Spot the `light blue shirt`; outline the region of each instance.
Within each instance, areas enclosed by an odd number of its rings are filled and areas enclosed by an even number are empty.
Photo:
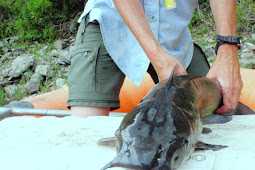
[[[112,1],[113,0],[89,0],[86,5],[83,13],[78,22],[90,12],[90,21],[96,20],[99,22],[102,35],[106,50],[123,73],[137,85],[139,85],[148,68],[150,62],[145,53],[134,36],[121,18]],[[142,5],[147,19],[154,35],[164,50],[169,54],[176,58],[187,68],[191,61],[193,54],[193,44],[188,26],[194,12],[197,0],[176,0],[177,7],[173,9],[166,9],[164,0],[141,0]]]

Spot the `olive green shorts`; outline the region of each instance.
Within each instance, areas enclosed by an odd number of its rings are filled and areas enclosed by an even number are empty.
[[[124,81],[125,76],[122,72],[117,66],[107,52],[103,43],[102,37],[99,24],[96,22],[88,22],[88,16],[87,19],[83,19],[79,27],[75,43],[75,47],[74,52],[72,56],[71,65],[69,70],[68,77],[69,95],[67,105],[68,107],[75,106],[85,106],[108,107],[112,110],[120,107],[119,102],[119,95],[120,89]],[[202,50],[196,44],[194,50],[194,55],[190,65],[187,70],[188,73],[199,74],[197,75],[205,76],[209,69],[209,65],[205,56]],[[148,71],[155,83],[157,83],[158,79],[154,68],[150,64]]]

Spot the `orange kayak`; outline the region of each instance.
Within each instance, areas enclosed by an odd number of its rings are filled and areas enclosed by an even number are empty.
[[[140,85],[141,86],[136,86],[132,81],[127,78],[125,80],[122,88],[120,94],[120,108],[113,112],[128,112],[133,109],[148,92],[155,85],[149,74],[146,73]],[[46,109],[65,110],[69,110],[66,106],[66,102],[68,97],[68,88],[63,88],[56,90],[26,99],[25,101],[31,102],[34,106],[35,109]],[[255,110],[255,69],[241,69],[241,74],[243,82],[243,88],[241,92],[240,102]]]

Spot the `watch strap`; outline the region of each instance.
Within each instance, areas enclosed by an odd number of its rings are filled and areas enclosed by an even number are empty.
[[[233,44],[238,46],[240,50],[241,44],[241,42],[239,38],[232,36],[226,36],[216,35],[216,39],[218,40],[215,47],[215,52],[217,56],[217,52],[219,47],[224,44]]]
[[[232,36],[226,36],[216,35],[216,39],[219,40],[224,41],[224,42],[232,44],[232,43],[235,44],[240,44],[240,39],[236,37]]]
[[[225,43],[222,41],[217,41],[215,48],[215,54],[217,55],[218,48]]]

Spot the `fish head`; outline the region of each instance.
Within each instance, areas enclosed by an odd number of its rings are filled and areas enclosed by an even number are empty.
[[[187,138],[180,138],[176,140],[175,139],[175,144],[174,142],[170,148],[169,146],[168,155],[169,159],[170,157],[170,162],[169,160],[170,166],[168,166],[172,169],[176,169],[180,167],[184,162],[188,160],[189,157],[194,150],[195,141],[193,144],[192,140],[191,140]]]

